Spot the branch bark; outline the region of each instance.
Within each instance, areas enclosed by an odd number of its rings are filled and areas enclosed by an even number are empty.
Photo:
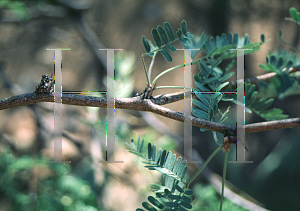
[[[180,100],[177,94],[174,98],[170,95],[167,101],[163,101],[159,100],[168,95],[158,95],[153,100],[141,99],[140,97],[124,98],[115,98],[115,108],[132,110],[143,111],[147,111],[158,114],[165,117],[179,121],[184,122],[185,118],[184,114],[161,106],[162,104],[166,104]],[[54,102],[54,98],[53,94],[42,94],[30,93],[11,97],[0,99],[0,110],[2,110],[21,106],[33,104],[40,102]],[[295,127],[300,126],[300,118],[294,118],[290,119],[245,125],[245,133],[251,133],[282,128]],[[70,94],[62,94],[62,103],[64,104],[82,106],[100,107],[107,108],[107,98],[101,97],[81,96]],[[222,133],[227,129],[233,129],[237,126],[233,125],[228,125],[216,123],[200,119],[195,117],[191,117],[192,125],[206,129]],[[161,105],[154,104],[158,101],[161,101]]]
[[[263,80],[267,82],[275,76],[276,76],[276,73],[266,73],[268,74],[261,75],[253,78],[247,79],[245,79],[245,81],[246,83],[257,84],[259,80]],[[295,72],[300,71],[300,65],[294,67],[292,67],[288,69],[289,73],[290,74]],[[232,88],[236,88],[237,81],[232,81],[230,82],[229,82],[228,86],[231,86]],[[281,71],[287,71],[287,68],[285,68]],[[242,81],[243,80],[239,81],[242,82]]]

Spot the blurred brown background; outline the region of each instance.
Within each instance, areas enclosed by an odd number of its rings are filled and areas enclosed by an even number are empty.
[[[258,63],[265,63],[267,53],[280,47],[287,48],[277,37],[278,30],[282,29],[284,38],[299,48],[299,26],[292,22],[283,20],[290,15],[288,11],[291,6],[299,8],[299,1],[275,0],[271,1],[257,0],[210,0],[198,1],[168,0],[164,1],[150,0],[73,1],[26,1],[30,16],[28,20],[19,21],[5,8],[1,9],[0,24],[0,59],[3,64],[3,70],[12,83],[19,89],[14,93],[5,87],[5,81],[0,79],[0,98],[9,97],[21,92],[26,93],[33,92],[43,74],[51,75],[53,71],[53,51],[46,51],[46,48],[71,48],[71,51],[63,51],[63,90],[104,90],[103,78],[106,73],[105,64],[98,61],[92,44],[87,42],[95,39],[102,43],[103,48],[120,48],[134,53],[136,61],[132,76],[135,81],[133,96],[137,92],[142,92],[146,86],[146,80],[139,56],[145,52],[141,40],[142,34],[151,40],[151,29],[167,21],[177,30],[182,20],[187,20],[188,30],[196,36],[204,31],[214,36],[230,32],[243,36],[246,32],[252,42],[259,41],[261,32],[265,34],[266,39],[272,38],[271,42],[264,44],[259,52],[245,56],[245,79],[266,73],[257,66]],[[253,164],[229,164],[227,179],[271,210],[282,210],[286,206],[293,210],[299,205],[300,171],[298,151],[300,133],[299,128],[268,131],[246,135],[247,148],[251,150],[247,155],[247,159],[253,161]],[[20,154],[38,153],[37,148],[45,153],[45,148],[51,148],[51,136],[47,136],[41,145],[39,136],[45,136],[36,123],[34,112],[26,106],[0,111],[0,132],[16,147]],[[124,165],[117,164],[113,167],[109,165],[104,168],[114,176],[115,181],[107,185],[100,195],[104,207],[111,210],[132,210],[140,206],[145,198],[137,193],[129,178],[124,182],[121,178],[136,176],[145,187],[148,183],[142,176],[133,172],[137,170],[131,167],[133,157],[118,142],[116,155],[117,159],[125,161]],[[63,105],[63,118],[64,130],[83,145],[77,145],[66,139],[63,143],[64,155],[76,165],[83,157],[80,147],[84,148],[84,152],[89,153],[92,140],[104,140],[102,134],[95,135],[91,126],[83,124],[84,120],[92,121],[102,111],[80,107]],[[116,118],[125,119],[130,125],[129,129],[135,136],[144,134],[148,125],[139,112],[129,111],[117,111]],[[193,128],[194,145],[205,160],[216,146],[210,132],[200,133],[198,128]],[[274,107],[280,108],[291,117],[300,117],[299,96],[292,96],[281,101],[275,100]],[[156,60],[152,75],[154,77],[165,69],[183,63],[183,52],[172,53],[173,63],[168,63],[159,55]],[[183,68],[170,73],[158,80],[158,85],[183,85]],[[50,128],[53,121],[52,105],[43,102],[43,109],[39,108],[45,125]],[[158,116],[177,136],[183,136],[183,123]],[[222,154],[208,166],[217,173],[222,174]],[[86,30],[83,34],[78,27],[82,16],[94,34]],[[183,101],[165,106],[176,111],[183,112]],[[264,120],[254,115],[246,114],[246,123],[260,122]],[[153,94],[171,93],[178,90],[157,90]],[[198,68],[194,67],[192,73],[197,74]],[[157,133],[152,138],[157,138],[163,134]],[[99,53],[105,61],[107,55]],[[146,64],[150,65],[150,59],[146,57]],[[178,42],[175,47],[182,48]],[[230,104],[224,104],[223,109]],[[234,116],[228,123],[234,121]],[[125,203],[127,208],[122,209]],[[125,197],[129,195],[136,197]],[[181,153],[181,149],[176,150]]]

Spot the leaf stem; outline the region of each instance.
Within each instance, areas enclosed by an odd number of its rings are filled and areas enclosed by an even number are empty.
[[[222,148],[222,146],[219,146],[210,156],[201,167],[189,181],[187,182],[186,187],[188,187],[192,182],[202,171],[211,160]]]
[[[200,62],[200,60],[205,58],[207,57],[202,57],[193,62],[187,64],[183,64],[181,65],[175,66],[164,71],[157,76],[156,77],[153,81],[152,84],[155,84],[158,79],[165,74],[173,70],[183,67],[185,67],[185,65],[193,65],[199,62]]]
[[[186,64],[181,64],[183,65],[179,65],[168,69],[164,71],[157,76],[156,77],[153,81],[152,83],[155,84],[158,79],[165,74],[173,70],[183,67],[185,67]],[[190,62],[192,63],[188,63],[191,65],[195,64],[195,62]]]
[[[150,86],[150,81],[148,76],[147,71],[144,60],[145,59],[141,56],[140,58],[142,62],[145,73],[147,80],[148,86]]]
[[[151,81],[151,74],[155,59],[155,57],[157,53],[158,52],[155,52],[153,58],[152,56],[152,60],[149,67],[148,76],[149,81]]]
[[[228,152],[230,151],[225,152],[224,166],[223,171],[222,186],[222,192],[220,206],[220,211],[222,211],[223,202],[224,194],[224,189],[226,174],[228,159]]]
[[[295,51],[300,52],[300,50],[296,47],[294,46],[290,43],[286,41],[282,38],[282,32],[283,31],[279,32],[279,39],[290,47],[294,49]]]
[[[171,88],[182,89],[191,89],[191,88],[179,86],[157,86],[159,87],[155,87],[155,89],[167,89]]]

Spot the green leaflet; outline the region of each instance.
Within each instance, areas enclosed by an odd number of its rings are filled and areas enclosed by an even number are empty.
[[[183,162],[181,157],[178,157],[176,161],[175,162],[176,156],[176,155],[171,152],[166,153],[168,152],[167,151],[160,148],[156,150],[156,145],[151,145],[149,142],[148,147],[148,158],[141,153],[142,151],[142,147],[144,142],[144,138],[140,143],[142,144],[139,144],[139,137],[137,146],[139,146],[140,147],[135,147],[133,139],[131,140],[131,144],[126,143],[126,148],[129,149],[129,152],[134,154],[144,159],[144,163],[149,164],[145,166],[145,167],[151,170],[156,170],[166,175],[175,179],[176,180],[182,181],[182,180],[187,172],[187,168],[186,163],[188,163],[184,160]]]
[[[153,206],[146,202],[143,202],[142,205],[146,210],[152,211],[156,211],[158,210],[153,207]]]
[[[275,51],[266,57],[266,65],[262,64],[258,66],[267,71],[271,71],[276,73],[276,76],[270,79],[268,83],[260,80],[258,84],[259,88],[259,96],[272,97],[279,96],[279,100],[287,96],[296,94],[300,92],[300,86],[298,82],[292,75],[288,74],[287,69],[294,66],[299,65],[300,63],[295,53],[284,50],[278,49],[280,50]]]
[[[293,7],[292,6],[289,10],[292,20],[293,21],[299,25],[300,25],[300,14],[297,10],[297,9]]]
[[[182,31],[179,27],[178,30],[176,33],[176,34],[178,38],[182,37]]]
[[[282,71],[284,68],[288,68],[287,69],[300,63],[296,55],[292,52],[291,52],[284,50],[279,49],[270,54],[266,56],[266,64],[258,64],[260,68],[264,69],[264,70],[278,73],[282,73]]]
[[[126,143],[128,151],[144,159],[143,163],[149,164],[144,166],[150,170],[156,170],[162,173],[162,185],[152,184],[151,187],[156,193],[156,197],[152,196],[148,196],[148,202],[143,202],[142,205],[146,210],[167,210],[167,208],[174,210],[182,210],[191,209],[192,207],[191,203],[192,201],[190,197],[193,193],[192,191],[186,188],[183,179],[186,174],[188,169],[187,165],[187,161],[182,161],[181,156],[176,159],[176,155],[170,151],[168,152],[159,148],[156,151],[156,146],[148,143],[148,157],[144,156],[142,153],[141,154],[144,140],[140,141],[140,138],[138,138],[137,145],[136,147],[132,138],[130,144]],[[139,208],[135,209],[140,211],[144,209]]]
[[[172,58],[168,51],[166,49],[162,49],[160,52],[166,60],[166,61],[171,62],[172,62]]]
[[[151,49],[150,46],[149,42],[148,41],[144,35],[142,37],[142,41],[146,51],[149,53]]]
[[[241,48],[248,49],[253,49],[252,51],[248,50],[245,51],[245,54],[253,53],[255,51],[259,50],[260,46],[265,42],[263,33],[261,36],[261,42],[251,43],[247,34],[246,33],[244,37],[238,37],[240,36],[236,33],[232,36],[231,32],[227,34],[227,36],[224,32],[221,36],[217,36],[215,37],[211,36],[205,43],[205,49],[207,56],[222,59],[222,60],[236,57],[236,51],[232,50],[228,50],[231,49]]]
[[[163,204],[161,203],[156,199],[152,196],[148,196],[148,199],[152,204],[161,209],[163,208]]]
[[[188,46],[192,45],[192,42],[189,38],[183,37],[179,39],[182,44],[186,46]]]
[[[193,104],[198,107],[193,107],[192,110],[193,115],[201,119],[202,119],[215,122],[217,121],[215,116],[218,106],[218,104],[222,98],[222,94],[221,93],[209,94],[205,93],[199,94],[201,93],[196,93],[196,97],[197,96],[199,100],[193,99]],[[225,119],[226,114],[220,121],[222,120],[223,122]],[[202,128],[199,130],[204,131],[206,130]],[[229,111],[226,112],[229,113]]]
[[[187,26],[186,21],[183,20],[181,23],[181,28],[179,28],[176,34],[177,38],[175,37],[174,32],[170,24],[167,22],[164,23],[163,27],[159,25],[157,28],[153,28],[151,32],[155,45],[152,44],[150,40],[149,42],[143,34],[142,39],[142,41],[144,46],[147,53],[146,54],[153,57],[155,54],[155,52],[159,51],[162,55],[168,62],[172,62],[172,58],[167,49],[171,51],[171,52],[175,52],[176,48],[171,45],[174,41],[180,40],[181,44],[187,46],[189,46],[193,44],[192,40],[193,36],[193,35],[187,32]]]
[[[207,62],[201,59],[198,64],[200,71],[198,75],[194,75],[194,78],[196,86],[201,90],[199,91],[207,91],[212,92],[217,91],[221,91],[221,89],[225,87],[228,83],[224,83],[224,81],[230,78],[234,73],[235,72],[228,72],[229,68],[235,63],[231,62],[224,71],[217,67],[217,66],[223,61],[219,59],[215,60],[211,60],[207,58]],[[197,89],[193,89],[197,91],[199,90]]]
[[[170,51],[175,52],[177,51],[175,47],[169,44],[168,46],[167,44],[167,47]]]
[[[174,31],[173,30],[171,26],[168,22],[165,22],[164,24],[164,28],[168,37],[170,40],[170,41],[174,41],[175,39]]]
[[[268,121],[285,119],[289,116],[281,113],[284,112],[280,109],[270,108],[274,100],[272,99],[268,99],[267,97],[261,98],[259,99],[257,96],[258,92],[253,90],[255,90],[255,84],[245,83],[245,104],[245,108],[247,112],[251,113],[251,111],[255,112],[255,113]],[[230,101],[240,104],[242,106],[244,106],[242,103],[236,101],[236,95],[232,95],[232,96],[228,95],[224,95],[223,98],[227,99],[233,97]]]
[[[166,44],[168,43],[168,39],[167,35],[165,31],[162,27],[162,26],[159,25],[157,28],[157,30],[161,39],[165,45]]]
[[[153,28],[151,32],[154,40],[157,47],[161,47],[162,43],[156,28]]]
[[[183,34],[186,35],[187,35],[187,24],[185,20],[184,19],[181,23],[181,29]]]
[[[193,37],[193,35],[189,33],[187,33],[186,38],[189,38],[191,41],[192,42],[187,44],[189,44],[189,46],[185,45],[181,42],[182,45],[184,49],[199,49],[197,50],[192,50],[191,53],[191,58],[194,59],[194,58],[201,49],[202,51],[203,44],[204,46],[206,39],[207,41],[207,36],[205,32],[201,33],[203,34]]]

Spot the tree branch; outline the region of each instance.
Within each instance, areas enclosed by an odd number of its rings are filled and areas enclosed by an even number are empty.
[[[246,125],[245,129],[245,133],[249,133],[265,131],[270,130],[286,128],[299,127],[300,125],[300,117],[298,118],[292,118],[283,120],[271,121],[259,123],[250,124]]]
[[[272,78],[277,75],[275,74],[277,73],[266,73],[268,74],[261,75],[253,78],[245,79],[245,81],[246,83],[257,84],[259,80],[263,80],[267,82]],[[289,68],[289,74],[299,71],[300,71],[300,65],[297,66]],[[236,88],[237,81],[230,81],[228,85],[232,87],[232,88]],[[281,71],[287,71],[287,68],[285,68]],[[239,81],[242,82],[242,80]]]
[[[171,119],[179,121],[184,122],[185,118],[184,114],[161,106],[154,103],[150,100],[144,99],[139,98],[141,97],[133,97],[131,98],[115,98],[115,108],[132,110],[145,111],[149,111]],[[0,110],[1,110],[42,102],[54,102],[54,98],[53,94],[42,94],[30,93],[11,97],[0,99]],[[300,118],[293,118],[295,119],[290,119],[260,123],[245,125],[245,133],[250,133],[263,131],[281,128],[296,127],[300,126]],[[62,103],[64,104],[82,106],[100,107],[107,108],[107,98],[101,97],[81,96],[70,94],[62,94]],[[195,117],[191,117],[192,125],[206,129],[222,133],[227,129],[233,129],[237,126],[233,125],[228,125],[216,123],[200,119]],[[172,101],[173,102],[177,101],[177,98],[171,98],[169,102],[164,102],[167,104]],[[153,101],[158,98],[162,96],[157,96]]]

